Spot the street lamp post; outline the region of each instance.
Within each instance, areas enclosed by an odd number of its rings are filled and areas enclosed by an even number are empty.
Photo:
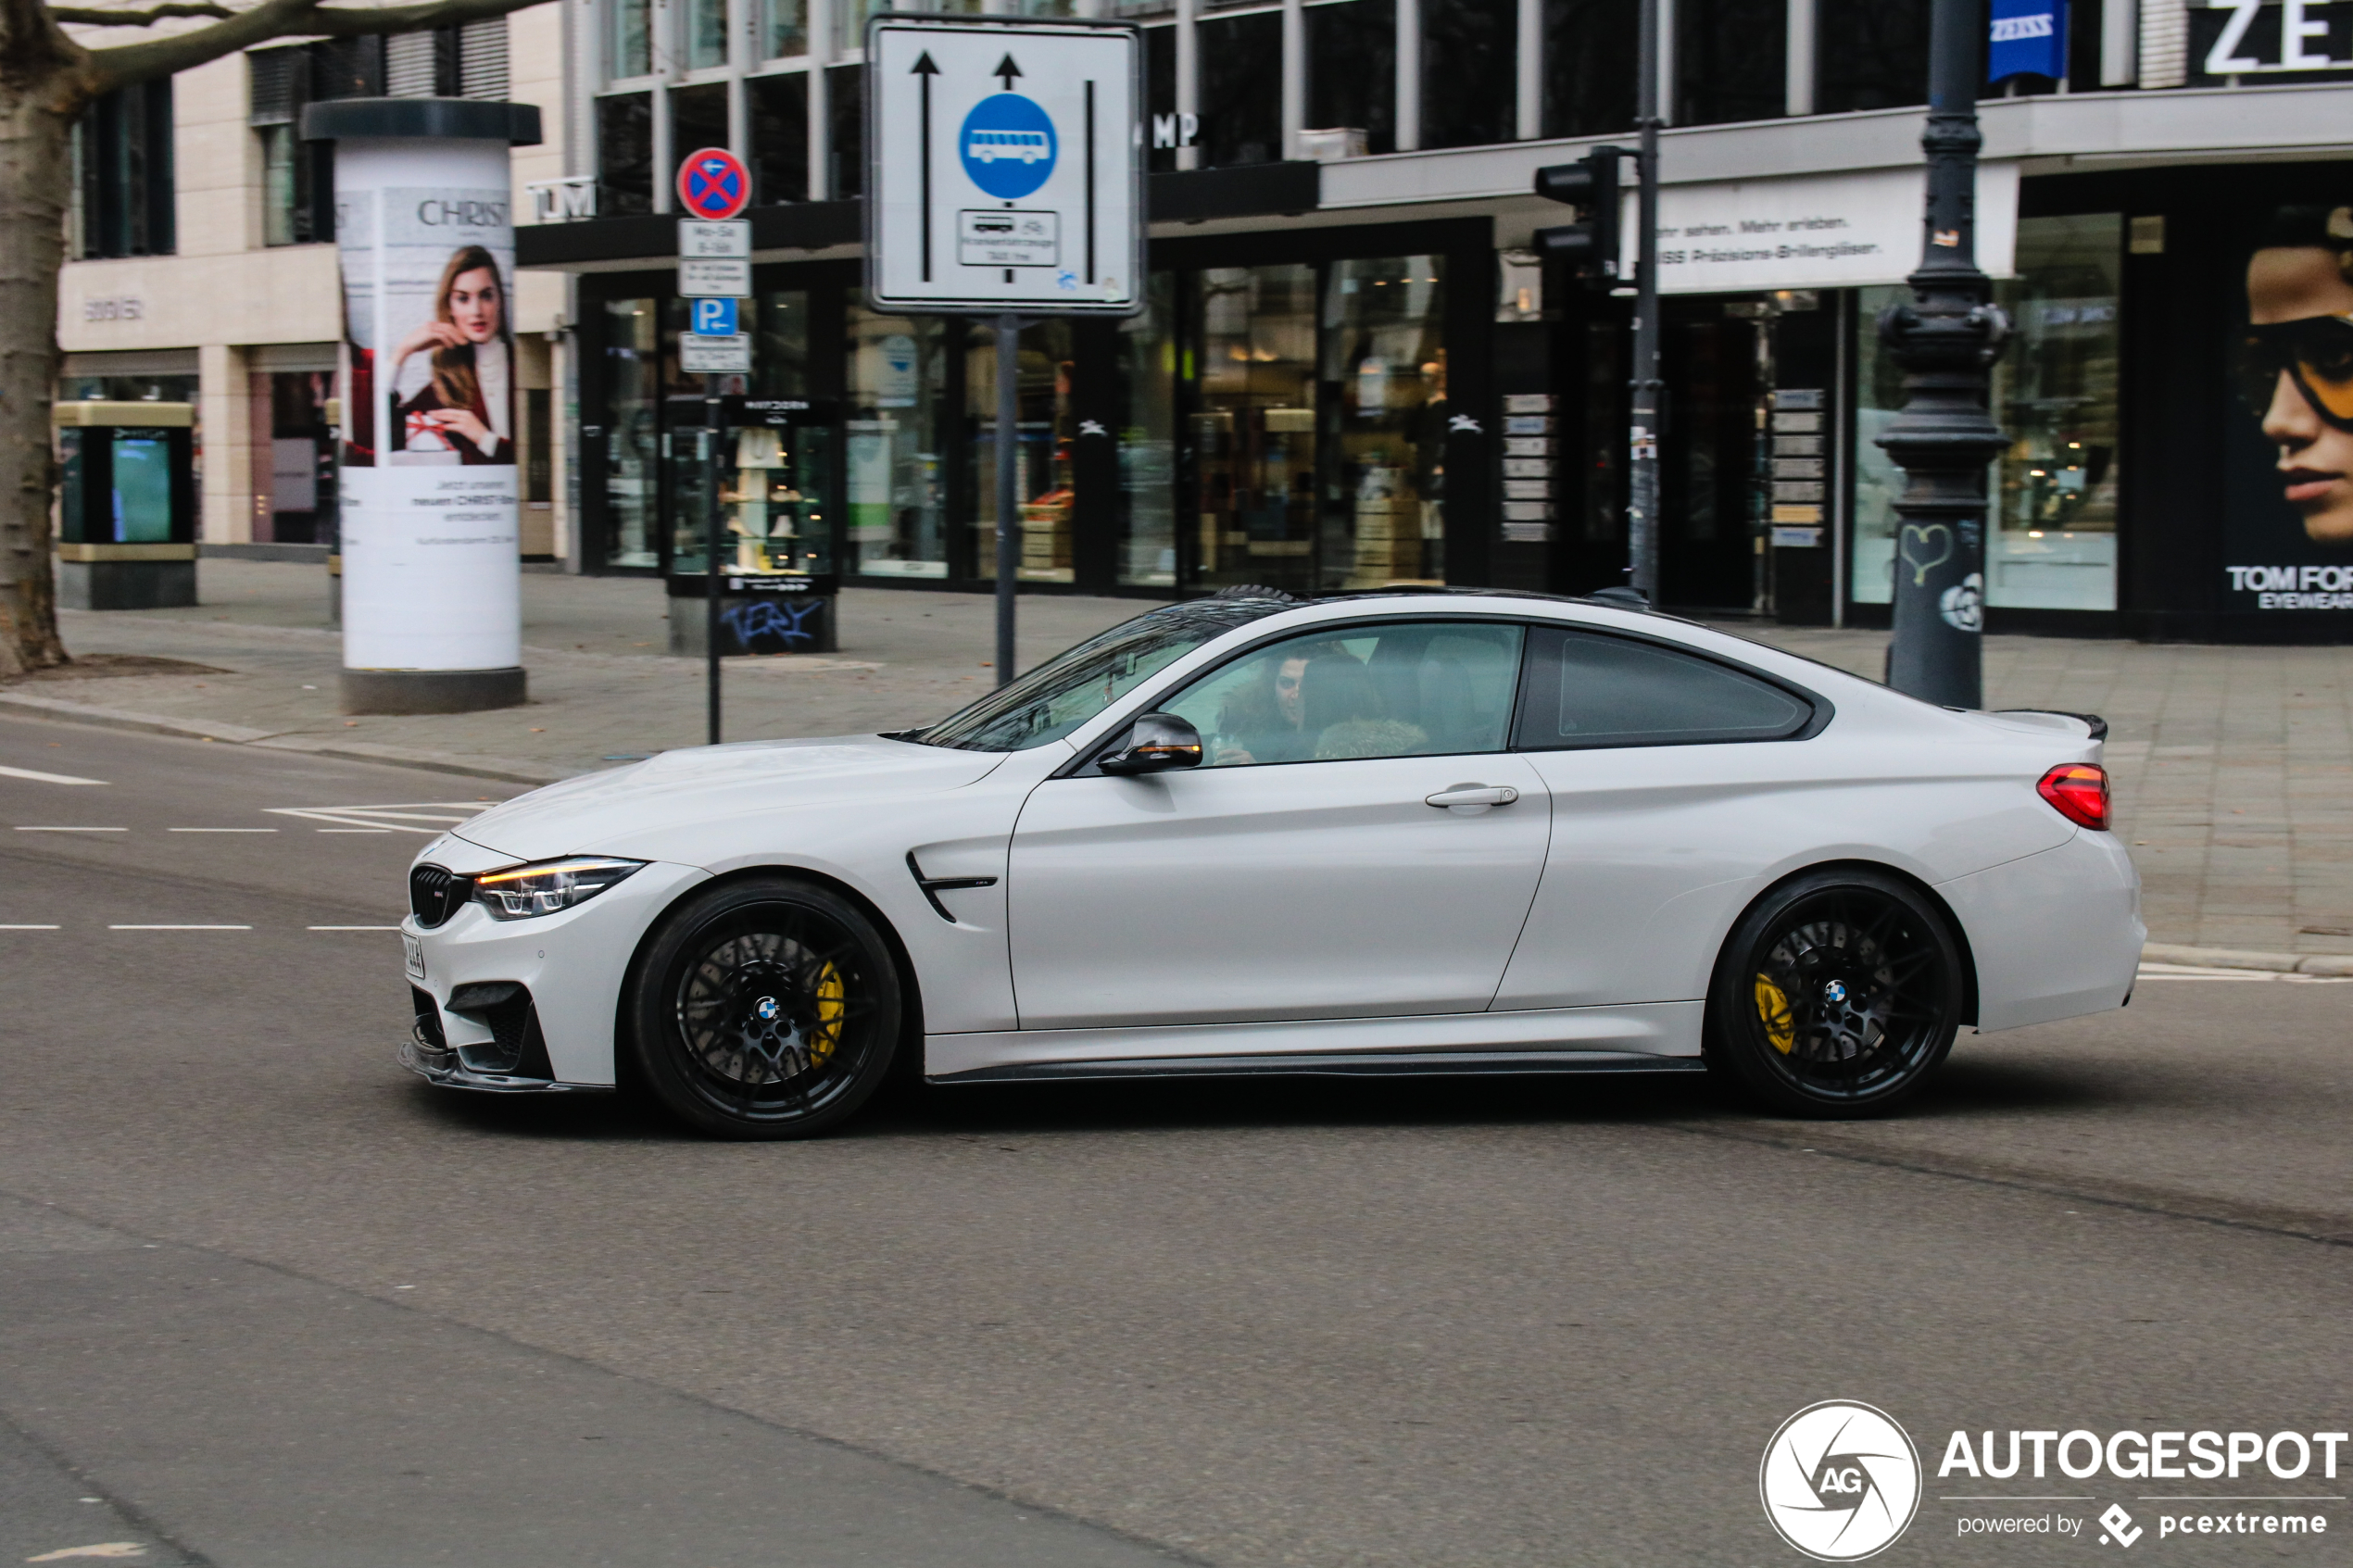
[[[1629,579],[1633,589],[1654,607],[1659,600],[1659,457],[1660,399],[1657,255],[1660,103],[1661,0],[1641,0],[1638,26],[1638,233],[1637,292],[1629,394]]]
[[[1882,311],[1878,325],[1881,340],[1905,373],[1905,408],[1878,442],[1906,472],[1906,485],[1896,504],[1897,529],[1888,683],[1897,690],[1940,705],[1974,709],[1982,703],[1982,639],[1987,467],[2007,442],[1989,411],[1990,372],[2009,332],[2007,319],[1993,302],[1991,280],[1975,265],[1974,186],[1980,136],[1975,107],[1984,16],[1980,0],[1933,0],[1930,68],[1930,112],[1922,141],[1927,165],[1924,258],[1907,281],[1915,298]]]

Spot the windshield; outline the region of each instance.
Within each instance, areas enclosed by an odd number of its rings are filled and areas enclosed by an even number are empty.
[[[1158,671],[1227,631],[1296,605],[1284,599],[1251,598],[1197,600],[1162,608],[1099,633],[938,723],[900,737],[923,744],[985,751],[1011,751],[1029,748],[1066,735]]]

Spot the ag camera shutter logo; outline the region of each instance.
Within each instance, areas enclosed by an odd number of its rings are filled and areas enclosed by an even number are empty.
[[[1794,1549],[1817,1561],[1842,1562],[1869,1558],[1899,1538],[1915,1515],[1921,1495],[1922,1468],[1917,1450],[1904,1429],[1884,1412],[1866,1404],[1831,1399],[1806,1408],[1785,1421],[1768,1444],[1759,1473],[1760,1496],[1766,1514],[1778,1534]]]

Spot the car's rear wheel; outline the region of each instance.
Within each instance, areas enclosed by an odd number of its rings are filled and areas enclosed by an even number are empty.
[[[1894,877],[1856,867],[1801,875],[1767,895],[1737,924],[1719,959],[1708,1005],[1707,1055],[1772,1110],[1810,1117],[1858,1117],[1884,1112],[1915,1094],[1947,1054],[1957,1033],[1965,984],[1960,950],[1945,919],[1921,894]]]
[[[668,1110],[707,1135],[745,1139],[804,1138],[829,1131],[857,1112],[887,1075],[901,1024],[901,984],[891,949],[871,920],[852,903],[822,885],[780,876],[730,882],[689,899],[665,918],[642,957],[632,984],[633,1044],[640,1079]]]

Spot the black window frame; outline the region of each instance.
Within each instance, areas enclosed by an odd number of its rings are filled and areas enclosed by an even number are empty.
[[[1703,745],[1775,744],[1810,740],[1822,733],[1835,715],[1835,706],[1818,693],[1786,679],[1673,639],[1574,621],[1534,621],[1526,642],[1508,749],[1517,753],[1631,749]],[[1550,706],[1558,710],[1558,645],[1569,635],[1581,635],[1639,645],[1685,658],[1769,686],[1801,704],[1806,717],[1779,734],[1761,734],[1751,732],[1692,732],[1669,736],[1582,742],[1551,739],[1539,744],[1529,736],[1531,695],[1540,680],[1546,681]],[[1541,674],[1539,662],[1550,655],[1551,676]]]

